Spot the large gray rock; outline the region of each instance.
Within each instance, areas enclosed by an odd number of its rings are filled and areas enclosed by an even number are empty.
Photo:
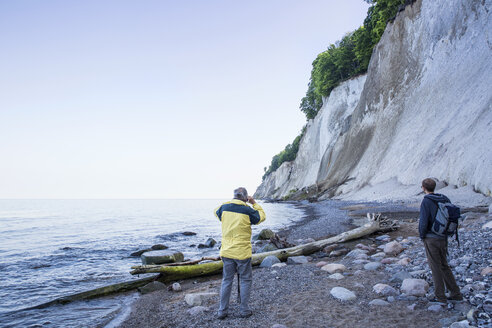
[[[375,299],[369,302],[370,307],[371,306],[390,306],[390,303],[386,301],[379,299]]]
[[[294,256],[292,257],[288,257],[287,262],[287,264],[294,264],[292,265],[300,264],[304,264],[308,263],[308,260],[306,256]]]
[[[380,283],[373,286],[373,291],[379,295],[388,296],[392,295],[395,296],[399,294],[396,289],[386,284],[385,284]]]
[[[163,290],[167,288],[166,285],[158,281],[152,281],[154,282],[149,283],[142,287],[139,287],[138,290],[140,293],[145,294],[153,292],[159,290]]]
[[[326,271],[329,273],[337,273],[346,271],[346,267],[342,264],[334,263],[329,263],[331,264],[327,264],[322,267],[321,266],[321,270]]]
[[[397,241],[392,241],[384,245],[384,250],[383,248],[384,253],[395,256],[402,252],[404,249],[402,245]]]
[[[402,283],[401,290],[404,294],[414,296],[425,296],[426,292],[428,291],[429,287],[428,283],[425,280],[421,279],[415,279],[412,278],[408,279],[404,279]]]
[[[267,252],[274,251],[278,249],[276,246],[270,243],[267,244],[261,247],[258,251],[258,253],[262,253]]]
[[[200,306],[205,302],[214,297],[218,296],[218,293],[212,292],[209,292],[205,293],[196,293],[186,294],[185,297],[185,302],[190,306]]]
[[[276,256],[272,255],[265,257],[262,262],[261,261],[260,267],[264,267],[268,268],[277,263],[279,263],[281,262]]]
[[[334,297],[342,301],[351,301],[356,299],[356,295],[351,291],[345,288],[341,287],[335,287],[331,289],[330,294]]]
[[[363,259],[359,257],[364,257],[364,255],[367,259],[367,255],[368,251],[360,249],[355,249],[349,252],[349,253],[345,255],[345,258],[359,259]]]
[[[378,269],[383,265],[379,262],[372,262],[365,264],[364,267],[365,270],[373,271]]]
[[[181,252],[172,251],[168,250],[158,250],[146,252],[141,255],[141,258],[143,265],[158,264],[170,263],[181,262],[185,259]]]
[[[275,234],[272,230],[268,229],[264,229],[262,230],[261,230],[258,236],[258,239],[263,240],[268,240],[273,237],[275,236]]]

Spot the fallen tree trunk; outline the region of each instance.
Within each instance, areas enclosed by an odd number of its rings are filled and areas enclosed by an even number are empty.
[[[396,229],[396,223],[382,219],[380,215],[368,215],[368,222],[362,226],[348,231],[327,239],[312,242],[305,244],[292,247],[263,253],[253,254],[252,259],[252,266],[258,266],[266,257],[271,255],[276,256],[279,260],[284,261],[290,256],[308,255],[316,252],[331,244],[343,242],[363,237],[379,231],[384,231]],[[156,273],[160,273],[159,281],[166,282],[177,280],[220,273],[223,265],[222,261],[215,261],[211,262],[184,266],[154,265],[144,265],[132,267],[131,274]]]
[[[105,296],[116,293],[124,292],[136,289],[158,279],[160,275],[156,275],[149,277],[123,282],[102,287],[91,290],[65,296],[52,300],[48,302],[20,310],[21,311],[32,309],[38,309],[47,307],[51,305],[58,304],[64,304],[69,303],[74,301],[90,299]]]

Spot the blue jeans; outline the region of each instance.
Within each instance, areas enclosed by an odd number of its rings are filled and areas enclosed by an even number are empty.
[[[219,314],[227,314],[234,276],[237,271],[239,273],[240,283],[240,314],[247,314],[250,310],[248,305],[252,283],[252,271],[251,258],[240,260],[222,257],[223,265],[223,275],[220,296]]]

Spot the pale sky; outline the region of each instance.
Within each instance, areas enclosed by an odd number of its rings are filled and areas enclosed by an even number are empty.
[[[0,0],[0,198],[231,198],[234,187],[245,186],[252,195],[260,183],[264,167],[269,165],[272,158],[297,136],[306,121],[298,105],[306,92],[313,60],[332,43],[362,25],[368,6],[363,0],[278,0],[218,1],[214,0],[152,1],[68,1]]]

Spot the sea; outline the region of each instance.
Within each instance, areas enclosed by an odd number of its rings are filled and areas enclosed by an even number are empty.
[[[142,264],[140,258],[129,256],[133,252],[161,243],[173,250],[181,251],[186,258],[193,259],[203,256],[218,256],[218,248],[201,249],[196,246],[211,237],[220,242],[221,229],[219,220],[213,215],[213,210],[226,200],[215,199],[161,200],[126,200],[0,200],[0,327],[116,327],[130,308],[131,304],[138,296],[138,292],[132,292],[85,301],[51,305],[44,308],[31,308],[57,298],[120,282],[138,278],[129,274],[131,266]],[[294,224],[305,216],[303,209],[295,204],[283,203],[260,203],[267,214],[267,220],[259,226],[253,226],[253,235],[264,228],[278,230]],[[195,232],[193,236],[182,235],[184,231]]]

